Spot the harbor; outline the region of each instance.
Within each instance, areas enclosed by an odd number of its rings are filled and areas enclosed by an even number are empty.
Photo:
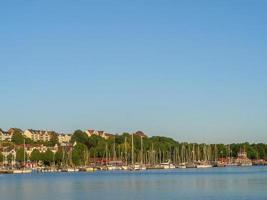
[[[190,169],[195,168],[200,169],[230,167],[243,167],[262,166],[267,164],[267,146],[263,144],[250,144],[246,143],[240,144],[230,144],[226,145],[220,144],[211,144],[181,143],[169,138],[157,136],[150,137],[141,131],[136,132],[131,134],[127,133],[119,134],[111,134],[104,131],[98,131],[91,129],[84,131],[78,130],[71,134],[65,135],[50,131],[35,130],[29,129],[22,131],[21,129],[11,128],[6,132],[0,129],[0,148],[1,152],[0,167],[0,174],[17,174],[44,173],[68,173],[83,172],[110,171],[135,171],[158,170]]]

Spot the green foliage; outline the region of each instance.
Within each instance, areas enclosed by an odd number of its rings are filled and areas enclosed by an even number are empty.
[[[59,144],[58,139],[58,135],[54,132],[49,133],[51,134],[51,138],[47,145],[48,146],[56,146],[54,145]]]
[[[42,153],[42,161],[43,161],[45,165],[51,165],[51,164],[53,161],[54,157],[54,153],[50,150],[49,149],[44,153]]]
[[[24,148],[19,148],[16,152],[16,161],[21,162],[23,162],[24,160]],[[25,160],[26,160],[26,154],[25,156]]]
[[[55,158],[55,162],[58,164],[62,163],[64,158],[63,153],[62,149],[61,151],[60,149],[57,153],[56,151]]]
[[[11,163],[13,158],[13,156],[10,152],[10,154],[8,154],[7,159],[8,162]]]
[[[71,141],[73,143],[77,142],[80,143],[84,144],[88,144],[88,139],[89,139],[88,135],[84,132],[80,130],[76,130],[72,136]]]
[[[88,144],[88,148],[91,149],[97,148],[97,146],[101,143],[105,142],[105,139],[99,136],[95,135],[91,136],[89,139],[88,137],[88,142],[83,144]]]
[[[20,131],[16,130],[15,130],[12,136],[11,141],[15,144],[20,145],[18,144],[23,144],[24,142],[24,137]]]
[[[30,156],[30,160],[36,162],[40,161],[41,159],[42,161],[42,157],[40,151],[38,149],[34,149],[31,154]]]
[[[3,163],[4,159],[4,157],[2,153],[0,153],[0,162]]]
[[[32,139],[25,137],[25,144],[34,144],[34,141]]]
[[[227,157],[229,154],[230,153],[228,149],[229,149],[226,145],[222,144],[218,144],[217,146],[218,152],[218,156],[221,157]]]
[[[85,146],[85,145],[81,143],[77,143],[74,147],[72,154],[72,161],[74,165],[79,166],[84,165],[87,159],[87,146]]]

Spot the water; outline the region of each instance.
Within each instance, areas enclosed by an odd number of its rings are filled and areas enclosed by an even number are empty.
[[[181,169],[166,171],[123,172],[104,172],[67,174],[63,173],[51,174],[10,175],[0,175],[0,199],[14,200],[18,199],[23,200],[79,200],[83,199],[92,200],[141,200],[145,199],[162,200],[175,200],[179,199],[184,200],[251,200],[267,200],[267,167],[252,167],[250,168],[224,168],[202,169]]]

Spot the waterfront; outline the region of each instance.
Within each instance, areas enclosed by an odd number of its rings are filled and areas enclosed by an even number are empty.
[[[0,175],[0,189],[1,199],[41,200],[52,199],[62,199],[66,200],[75,199],[104,199],[115,200],[119,199],[123,200],[127,199],[131,200],[138,199],[151,199],[155,200],[168,199],[180,199],[221,200],[225,199],[229,200],[258,199],[267,199],[266,189],[267,187],[267,166],[259,167],[241,168],[243,167],[227,168],[193,169],[183,169],[129,172],[125,171],[112,172],[108,171],[100,171],[93,173],[40,173],[36,173],[24,175]]]

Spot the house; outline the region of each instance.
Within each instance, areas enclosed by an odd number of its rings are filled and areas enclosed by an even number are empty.
[[[15,148],[16,151],[21,148],[24,148],[25,146],[25,154],[26,152],[27,156],[30,156],[32,152],[36,149],[37,150],[41,153],[45,153],[47,150],[51,150],[54,154],[55,153],[57,152],[59,148],[57,144],[56,145],[52,147],[48,147],[42,144],[26,144],[24,145],[16,145]]]
[[[58,142],[61,144],[65,143],[66,144],[70,143],[71,137],[73,135],[69,134],[58,134]]]
[[[106,133],[105,133],[103,137],[106,139],[108,139],[116,136],[114,134]]]
[[[23,135],[26,137],[31,139],[36,142],[37,141],[47,142],[51,140],[52,136],[52,132],[50,131],[38,130],[28,129],[24,131]]]
[[[107,139],[113,136],[114,136],[114,135],[107,133],[106,132],[101,130],[100,131],[92,130],[94,129],[89,129],[85,131],[89,138],[90,137],[94,135],[100,136],[101,137],[105,139]]]
[[[138,132],[134,133],[134,135],[142,137],[145,137],[146,139],[147,136],[144,132],[140,131],[136,131]]]
[[[90,137],[95,134],[96,136],[96,134],[95,130],[91,129],[87,130],[85,132],[88,136],[89,137]]]
[[[11,141],[12,135],[8,132],[4,131],[1,129],[0,130],[0,141]]]
[[[17,132],[23,134],[23,131],[21,129],[17,128],[10,128],[8,131],[9,135],[10,133],[12,137],[14,133]]]
[[[12,160],[11,163],[14,164],[15,164],[16,153],[15,148],[11,146],[6,146],[8,147],[0,147],[0,150],[3,156],[3,160],[0,161],[1,162],[5,165],[9,164],[8,163],[8,156],[10,155],[12,156]]]
[[[101,137],[104,138],[105,138],[105,132],[103,131],[97,131],[96,134]]]

